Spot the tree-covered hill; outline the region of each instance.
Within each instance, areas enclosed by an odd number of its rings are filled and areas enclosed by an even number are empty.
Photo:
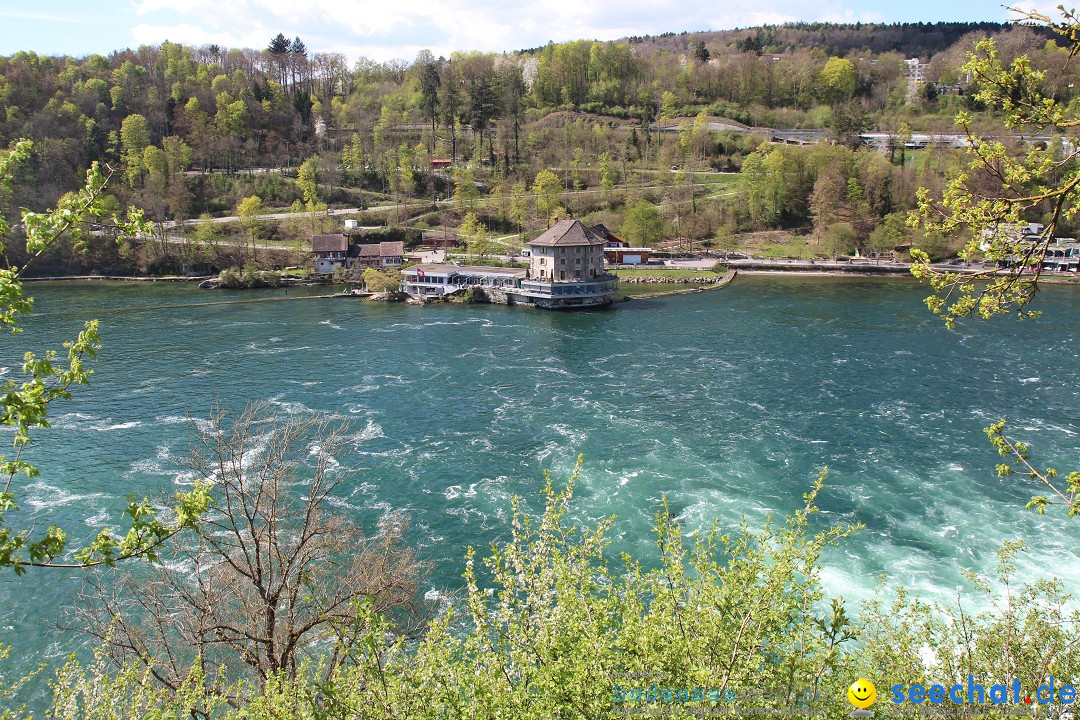
[[[489,197],[496,207],[480,217],[491,229],[518,230],[547,222],[539,211],[526,218],[511,199],[533,186],[542,171],[551,170],[564,191],[604,192],[591,198],[555,198],[550,209],[585,213],[607,209],[617,213],[605,221],[619,225],[621,209],[644,199],[663,205],[672,233],[706,240],[748,229],[810,227],[812,191],[828,161],[831,180],[844,194],[852,208],[871,207],[869,213],[852,210],[856,241],[862,245],[887,214],[910,209],[917,185],[939,186],[948,163],[941,154],[921,155],[917,168],[896,141],[909,133],[950,131],[957,111],[969,111],[987,129],[1001,129],[1001,118],[984,112],[974,97],[974,80],[961,70],[976,37],[992,34],[1003,62],[1024,54],[1042,71],[1042,91],[1064,105],[1074,101],[1076,76],[1067,54],[1039,29],[986,23],[844,25],[804,23],[708,33],[687,33],[609,42],[579,40],[508,53],[455,52],[447,59],[422,50],[412,61],[351,60],[279,34],[258,50],[165,43],[80,58],[47,57],[24,51],[0,59],[0,146],[24,137],[34,141],[31,161],[24,164],[4,211],[12,219],[18,207],[44,208],[81,184],[81,169],[102,160],[118,171],[110,189],[118,206],[137,205],[159,224],[206,214],[233,214],[243,199],[256,196],[269,208],[320,202],[352,207],[380,200]],[[892,139],[887,172],[872,158],[790,148],[778,154],[758,147],[770,134],[730,128],[723,120],[752,127],[818,129],[814,137],[855,148],[866,130],[884,131]],[[669,167],[728,172],[742,170],[745,160],[772,158],[758,177],[745,174],[738,196],[708,191],[695,175],[670,176]],[[918,78],[910,75],[910,58],[920,58]]]
[[[733,50],[773,54],[797,48],[817,48],[830,55],[843,56],[851,52],[865,51],[873,53],[898,52],[909,57],[928,58],[947,49],[970,34],[988,35],[1006,32],[1015,26],[1004,23],[981,21],[976,22],[894,23],[842,23],[800,22],[720,31],[667,33],[655,36],[636,36],[628,38],[629,43],[643,47],[677,51],[702,43],[712,53],[722,54]],[[1048,38],[1053,35],[1043,27],[1036,31]]]

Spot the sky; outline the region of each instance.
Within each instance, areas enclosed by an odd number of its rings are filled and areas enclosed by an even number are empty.
[[[396,58],[412,60],[422,48],[447,57],[453,51],[511,51],[575,39],[612,40],[635,35],[727,29],[792,21],[885,22],[1005,20],[1012,16],[998,3],[976,0],[885,2],[878,0],[673,0],[665,3],[654,0],[453,0],[38,0],[0,0],[0,56],[27,49],[45,55],[87,55],[170,41],[192,45],[215,44],[232,48],[264,48],[276,33],[302,38],[310,52],[341,52],[353,60],[363,56],[382,62]],[[1033,0],[1047,9],[1054,7],[1053,0]]]

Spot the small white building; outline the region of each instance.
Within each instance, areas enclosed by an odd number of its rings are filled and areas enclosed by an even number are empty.
[[[439,298],[475,286],[486,289],[496,289],[507,290],[517,287],[526,274],[526,269],[480,266],[466,266],[440,263],[415,265],[401,271],[404,291],[411,296],[422,298]]]

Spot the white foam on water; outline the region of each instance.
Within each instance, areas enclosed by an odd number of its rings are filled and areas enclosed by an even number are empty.
[[[63,414],[55,418],[52,422],[53,428],[63,430],[89,431],[96,432],[105,432],[129,429],[142,426],[142,421],[113,422],[112,418],[99,418],[87,414],[75,412]]]
[[[336,330],[343,330],[343,327],[335,324],[329,320],[324,320],[318,324],[324,325]]]
[[[83,520],[84,524],[93,528],[103,528],[109,519],[108,511],[102,506],[95,515],[88,517]]]
[[[259,354],[265,354],[270,355],[277,354],[298,352],[311,349],[311,346],[287,347],[279,347],[269,348],[262,346],[257,343],[252,343],[244,347],[248,350],[256,351]]]
[[[130,422],[121,423],[110,425],[105,428],[107,431],[123,429],[129,429],[134,427],[138,427],[142,425],[142,421],[128,421]]]
[[[348,436],[348,441],[354,446],[358,446],[361,444],[377,438],[385,437],[383,429],[380,425],[369,418],[367,420],[364,428]]]
[[[155,417],[154,425],[171,425],[184,424],[189,425],[194,424],[195,428],[198,432],[208,432],[212,430],[213,424],[209,419],[174,415],[160,416]]]
[[[26,486],[27,494],[26,500],[27,504],[36,509],[52,509],[83,501],[105,497],[104,493],[85,493],[81,494],[70,492],[61,488],[55,487],[38,480]]]
[[[1030,377],[1019,380],[1021,384],[1027,384],[1036,383],[1040,382],[1041,377]]]
[[[286,401],[282,399],[285,395],[279,394],[268,399],[269,403],[278,407],[288,414],[292,415],[310,413],[315,412],[301,402],[293,401]]]
[[[476,488],[478,483],[473,483],[469,485],[468,490],[463,491],[463,485],[454,485],[447,487],[443,493],[447,500],[458,499],[456,498],[462,497],[471,498],[476,497],[477,493]]]

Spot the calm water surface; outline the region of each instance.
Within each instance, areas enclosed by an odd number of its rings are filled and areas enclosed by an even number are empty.
[[[40,527],[55,521],[85,540],[119,515],[127,493],[151,493],[183,481],[177,465],[193,432],[188,417],[205,418],[215,403],[237,410],[250,400],[266,398],[286,412],[328,410],[349,418],[355,441],[341,461],[363,468],[343,499],[343,509],[372,526],[383,512],[406,511],[412,515],[412,540],[435,566],[430,589],[458,588],[465,545],[483,547],[506,534],[510,497],[539,490],[544,468],[564,478],[580,452],[587,458],[575,509],[582,520],[616,514],[614,551],[646,552],[652,548],[651,522],[665,493],[688,532],[719,518],[724,527],[794,509],[823,464],[831,468],[820,521],[863,521],[868,528],[828,555],[825,578],[830,593],[859,598],[882,576],[939,598],[952,596],[964,568],[990,571],[998,544],[1024,535],[1032,549],[1020,560],[1025,578],[1050,571],[1080,591],[1077,523],[1022,510],[1034,488],[994,477],[995,456],[981,429],[1002,415],[1034,447],[1041,465],[1077,466],[1080,417],[1080,292],[1072,288],[1046,287],[1038,300],[1046,315],[1038,321],[997,320],[948,331],[921,306],[924,290],[904,280],[743,276],[724,290],[619,304],[615,309],[571,314],[492,306],[378,304],[347,299],[270,302],[230,302],[285,296],[282,290],[239,293],[197,291],[192,285],[104,284],[32,284],[38,314],[19,338],[0,337],[2,377],[16,375],[22,351],[58,345],[90,318],[100,318],[104,346],[92,385],[53,409],[54,430],[39,433],[31,454],[44,476],[21,488],[22,504]],[[70,651],[73,640],[48,628],[79,585],[79,573],[37,572],[24,579],[0,575],[0,628],[27,661]]]

